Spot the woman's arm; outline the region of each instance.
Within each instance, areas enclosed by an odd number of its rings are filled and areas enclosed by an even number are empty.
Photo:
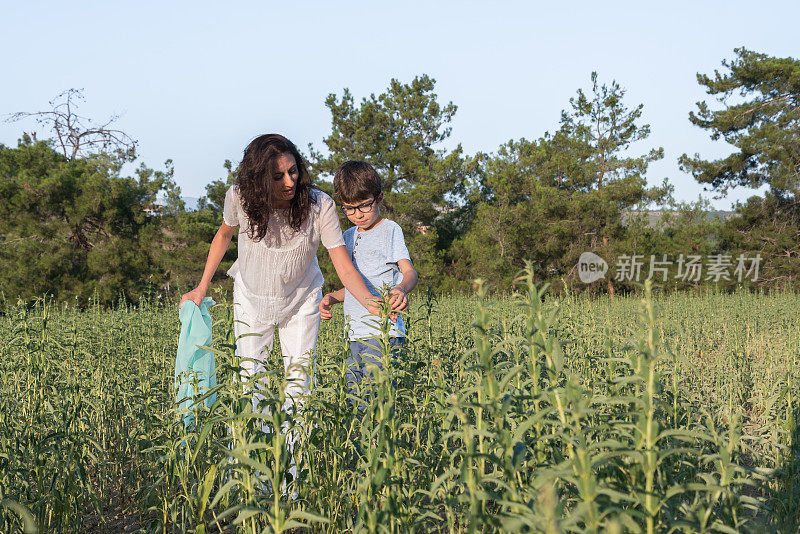
[[[234,233],[235,227],[229,226],[223,222],[212,240],[201,280],[197,287],[193,290],[183,295],[180,302],[179,307],[187,300],[191,300],[199,306],[205,296],[211,281],[226,251]]]
[[[367,288],[361,276],[354,266],[344,245],[328,249],[329,255],[340,280],[348,291],[373,315],[380,315],[380,311],[375,305],[374,301],[376,298]]]

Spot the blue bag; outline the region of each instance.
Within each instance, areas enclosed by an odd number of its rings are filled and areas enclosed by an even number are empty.
[[[192,301],[188,300],[183,303],[179,311],[181,329],[178,344],[175,366],[176,394],[179,413],[184,412],[184,427],[193,422],[194,416],[190,409],[194,395],[199,394],[216,386],[216,372],[214,353],[200,346],[210,346],[212,341],[212,320],[208,309],[216,303],[211,297],[205,297],[199,307]],[[212,394],[204,400],[205,406],[211,407],[216,399],[216,394]],[[193,382],[196,376],[199,392],[193,391]]]

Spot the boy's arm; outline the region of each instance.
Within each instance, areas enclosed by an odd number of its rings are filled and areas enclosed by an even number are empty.
[[[345,288],[343,287],[338,290],[327,294],[327,296],[330,296],[332,300],[331,304],[343,303],[345,296]]]
[[[397,262],[404,279],[394,287],[396,289],[401,289],[404,293],[408,293],[414,289],[418,282],[418,275],[410,260],[406,259],[402,259]]]
[[[397,310],[401,311],[408,308],[408,300],[407,295],[417,284],[418,280],[418,276],[410,260],[406,259],[402,259],[398,261],[398,266],[404,278],[390,292],[390,302],[392,310]]]
[[[345,297],[345,287],[338,290],[327,294],[322,299],[319,305],[322,320],[328,320],[332,318],[332,314],[331,309],[334,304],[342,303]]]

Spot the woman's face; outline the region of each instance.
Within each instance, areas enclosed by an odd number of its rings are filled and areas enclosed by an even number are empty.
[[[273,197],[275,199],[275,207],[280,209],[289,208],[296,191],[296,184],[299,177],[298,167],[295,159],[293,155],[289,153],[284,153],[277,157],[275,171],[272,177]]]

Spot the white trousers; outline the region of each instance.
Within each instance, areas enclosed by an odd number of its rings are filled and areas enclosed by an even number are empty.
[[[319,303],[323,295],[320,288],[311,292],[306,300],[297,308],[284,313],[270,314],[277,319],[286,381],[285,391],[286,399],[284,407],[288,412],[291,408],[300,409],[309,390],[310,382],[309,374],[312,370],[320,321]],[[264,363],[272,349],[276,323],[272,320],[266,321],[258,312],[258,308],[244,289],[235,282],[234,287],[234,329],[238,357],[242,368],[241,377],[245,380],[257,373],[265,371]],[[257,405],[265,396],[260,392],[270,384],[256,384],[253,399],[253,410],[257,412]]]

